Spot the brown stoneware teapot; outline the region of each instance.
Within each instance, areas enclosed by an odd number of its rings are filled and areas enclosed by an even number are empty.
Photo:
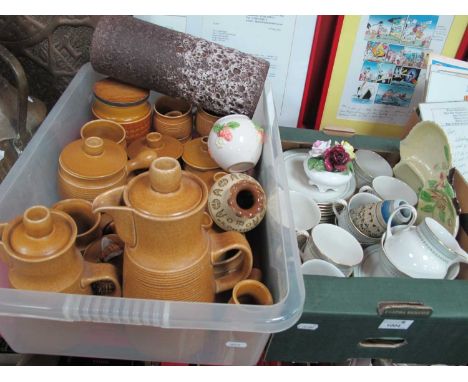
[[[73,219],[66,213],[41,206],[33,206],[25,211],[23,215],[16,218],[11,222],[0,224],[0,257],[9,267],[8,277],[12,288],[19,289],[40,291],[61,292],[75,294],[92,294],[92,284],[98,281],[112,282],[113,286],[112,296],[121,296],[121,289],[115,267],[109,264],[94,264],[83,260],[82,256],[75,246],[77,228]]]
[[[179,162],[173,158],[163,157],[153,161],[148,171],[133,178],[128,184],[103,193],[93,201],[93,211],[107,213],[113,217],[118,235],[125,241],[123,280],[123,293],[125,297],[212,302],[216,293],[232,289],[236,283],[249,275],[252,268],[252,253],[249,244],[243,235],[237,232],[229,232],[217,233],[210,229],[212,225],[211,219],[205,211],[208,194],[207,188],[203,181],[197,176],[181,170]],[[234,271],[216,278],[213,265],[229,251],[241,251],[243,255],[243,263]]]
[[[75,198],[84,199],[92,202],[96,196],[103,192],[126,183],[129,174],[136,170],[148,168],[150,164],[158,155],[152,151],[143,151],[135,158],[128,161],[126,151],[118,144],[110,140],[97,137],[89,137],[85,139],[80,139],[72,142],[65,147],[61,153],[59,159],[58,182],[59,193],[62,199]]]

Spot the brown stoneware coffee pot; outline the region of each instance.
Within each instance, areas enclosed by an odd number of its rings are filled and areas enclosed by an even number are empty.
[[[84,199],[92,202],[96,196],[103,192],[126,183],[131,172],[141,169],[146,169],[157,156],[156,152],[150,151],[143,151],[135,158],[128,161],[126,151],[118,144],[110,140],[97,137],[89,137],[87,138],[74,141],[67,145],[62,151],[59,158],[58,183],[59,193],[62,199],[75,198]]]
[[[232,289],[236,283],[249,275],[252,268],[252,253],[249,244],[243,235],[237,232],[216,233],[211,230],[212,222],[205,210],[209,191],[203,181],[195,175],[181,170],[179,162],[173,158],[163,157],[153,161],[148,172],[138,175],[127,184],[99,195],[93,202],[93,211],[107,213],[113,217],[118,235],[125,241],[123,280],[123,293],[125,297],[210,302],[214,301],[216,293]],[[243,255],[243,263],[234,271],[216,278],[213,265],[229,251],[241,251]]]
[[[11,288],[29,290],[70,293],[74,294],[92,294],[92,284],[98,281],[111,282],[114,286],[112,296],[121,296],[121,289],[115,267],[109,264],[95,264],[85,261],[75,245],[77,230],[74,220],[66,213],[41,206],[33,206],[25,211],[23,215],[18,217],[11,222],[0,224],[0,257],[9,267],[8,275]]]

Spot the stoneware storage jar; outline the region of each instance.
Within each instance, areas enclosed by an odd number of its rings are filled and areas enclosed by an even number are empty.
[[[251,273],[253,260],[249,244],[243,235],[237,232],[214,233],[211,229],[211,220],[205,211],[208,195],[207,187],[199,177],[181,170],[179,162],[173,158],[163,157],[153,161],[148,172],[138,175],[127,184],[99,195],[93,203],[93,211],[107,213],[112,216],[116,225],[117,233],[125,243],[123,278],[123,296],[128,297],[156,299],[213,302],[217,293],[231,289],[239,281],[246,278]],[[234,272],[215,279],[214,265],[229,250],[241,251],[243,255],[243,265]]]
[[[244,172],[254,168],[260,157],[262,150],[264,138],[264,130],[245,115],[235,114],[220,118],[214,125],[209,135],[208,142],[209,151],[211,156],[221,168],[228,172]]]
[[[93,201],[96,196],[105,191],[115,187],[126,183],[128,175],[135,170],[148,168],[150,162],[158,156],[153,151],[143,151],[137,158],[127,161],[127,154],[123,148],[115,142],[97,137],[90,137],[90,138],[73,141],[64,148],[59,157],[58,182],[59,193],[62,199],[75,198]]]
[[[192,105],[188,102],[180,98],[175,98],[167,96],[162,96],[156,100],[154,107],[154,114],[153,121],[155,130],[159,133],[173,137],[184,143],[191,139],[193,122],[192,111]]]
[[[113,284],[112,296],[121,296],[121,290],[115,268],[109,264],[93,264],[83,260],[82,256],[75,246],[77,231],[76,224],[69,215],[61,211],[49,209],[43,206],[33,206],[26,210],[23,215],[18,217],[9,223],[0,224],[0,257],[9,267],[8,277],[11,287],[18,289],[41,291],[60,292],[76,294],[92,294],[91,284],[98,281],[107,281]]]
[[[143,89],[109,78],[95,82],[93,89],[95,98],[92,107],[92,112],[95,118],[102,119],[111,120],[122,125],[126,131],[126,135],[127,143],[145,135],[149,132],[151,125],[151,106],[148,101],[149,95],[149,90]]]

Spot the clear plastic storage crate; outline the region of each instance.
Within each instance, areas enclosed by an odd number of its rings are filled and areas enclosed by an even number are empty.
[[[254,255],[261,257],[264,280],[272,292],[275,302],[273,306],[246,306],[212,303],[199,303],[119,298],[25,291],[8,289],[7,266],[0,261],[0,333],[14,350],[20,353],[51,354],[60,355],[207,364],[255,364],[260,357],[271,333],[283,331],[292,326],[301,316],[305,296],[293,226],[277,122],[271,90],[267,83],[253,119],[265,128],[266,138],[261,161],[257,168],[258,177],[268,196],[268,209],[265,219],[255,231],[253,243]],[[92,84],[103,77],[94,71],[89,63],[82,67],[45,120],[13,168],[0,186],[0,222],[9,221],[31,205],[40,204],[51,206],[58,198],[56,177],[59,153],[66,144],[79,137],[80,127],[91,118]]]

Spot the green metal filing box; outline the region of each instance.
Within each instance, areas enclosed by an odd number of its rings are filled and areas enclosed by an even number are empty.
[[[466,364],[468,360],[468,280],[439,280],[384,278],[338,278],[319,276],[304,276],[306,299],[302,315],[298,322],[288,330],[273,335],[267,349],[266,359],[272,361],[341,363],[351,358],[385,358],[400,363],[437,364]],[[346,139],[356,148],[373,150],[382,154],[393,164],[398,160],[399,140],[364,136],[341,137],[329,136],[321,132],[309,130],[281,128],[281,139],[285,148],[311,143],[317,139]]]

